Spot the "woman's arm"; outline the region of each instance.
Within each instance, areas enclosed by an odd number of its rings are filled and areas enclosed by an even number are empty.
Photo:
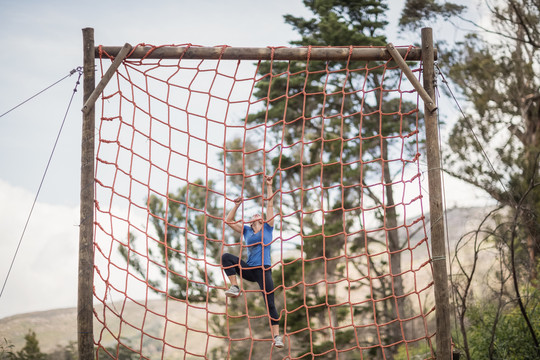
[[[243,233],[243,226],[241,221],[234,221],[235,215],[238,208],[241,204],[242,203],[242,199],[241,197],[234,199],[234,205],[227,215],[225,220],[226,224],[230,227],[235,231],[241,234]]]
[[[270,176],[265,176],[265,181],[267,185],[267,192],[268,196],[267,200],[266,219],[268,224],[272,227],[274,226],[274,216],[273,201],[273,197],[274,195],[272,186],[273,178]]]

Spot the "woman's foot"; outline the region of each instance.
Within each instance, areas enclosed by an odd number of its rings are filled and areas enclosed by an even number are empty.
[[[239,287],[236,285],[232,285],[225,293],[227,297],[231,297],[235,298],[239,296],[241,292]]]
[[[284,346],[283,340],[281,335],[276,335],[273,342],[274,346],[278,348],[283,348]]]

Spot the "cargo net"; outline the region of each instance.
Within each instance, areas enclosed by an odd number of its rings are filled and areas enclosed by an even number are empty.
[[[96,106],[103,110],[96,127],[95,214],[94,338],[96,358],[187,359],[373,359],[434,358],[434,308],[431,261],[421,193],[424,178],[422,118],[417,93],[393,61],[379,61],[319,61],[308,58],[304,61],[269,61],[127,58],[116,72]],[[225,253],[247,260],[245,239],[224,220],[239,196],[243,199],[233,219],[248,227],[252,214],[266,214],[270,200],[274,211],[271,243],[271,275],[262,286],[239,277],[240,297],[226,297],[230,284],[221,262]],[[276,347],[267,300],[272,294],[284,347]],[[103,75],[113,59],[100,47],[99,69]],[[420,78],[421,63],[410,62],[413,72]],[[272,176],[272,190],[269,194],[265,176]],[[138,44],[150,53],[158,47]]]

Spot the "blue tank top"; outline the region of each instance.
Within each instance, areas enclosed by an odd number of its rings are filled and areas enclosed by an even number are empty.
[[[259,266],[263,265],[263,257],[264,259],[264,265],[271,266],[271,243],[273,239],[272,233],[274,228],[267,223],[264,223],[263,228],[258,233],[254,233],[252,227],[244,224],[243,234],[247,248],[248,257],[247,264],[251,266]]]

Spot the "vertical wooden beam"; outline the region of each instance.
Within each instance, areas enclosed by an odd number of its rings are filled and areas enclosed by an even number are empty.
[[[93,107],[88,112],[83,114],[82,131],[81,166],[80,213],[79,252],[78,287],[78,348],[79,360],[94,360],[93,319],[93,270],[94,264],[93,241],[94,211],[94,143],[95,111]],[[95,84],[94,28],[84,28],[83,33],[83,72],[84,76],[83,91],[83,103],[87,100],[94,90]]]
[[[451,360],[451,337],[448,280],[446,264],[445,238],[441,178],[441,166],[437,117],[437,111],[430,111],[426,103],[424,109],[426,132],[426,140],[429,190],[431,237],[436,317],[436,359],[441,360]],[[431,98],[435,100],[435,93],[434,48],[431,28],[423,28],[421,32],[422,44],[423,82],[424,88]]]

